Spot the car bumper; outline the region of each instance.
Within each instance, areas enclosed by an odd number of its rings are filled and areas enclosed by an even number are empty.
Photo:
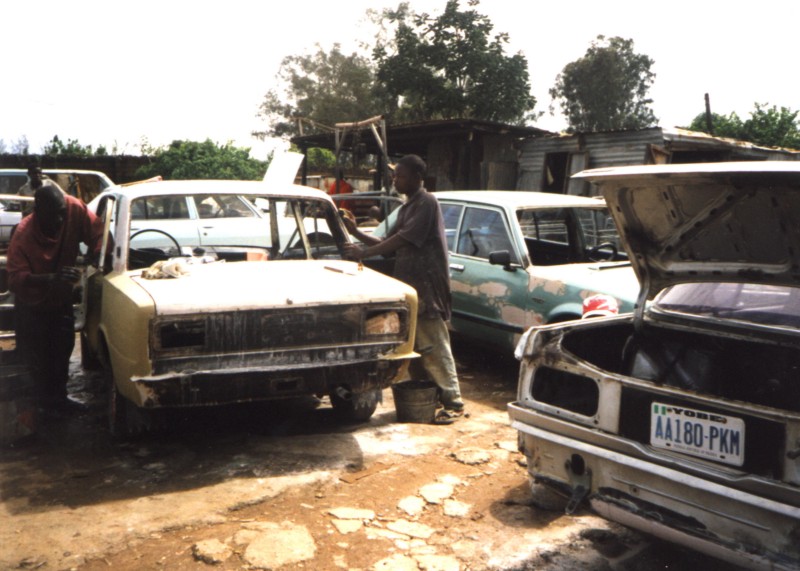
[[[614,451],[617,437],[548,417],[514,402],[508,406],[513,428],[519,430],[522,446],[528,457],[528,470],[531,477],[577,497],[582,486],[592,508],[604,517],[735,564],[758,569],[797,569],[800,562],[798,543],[800,536],[800,508],[770,499],[645,459]],[[607,438],[608,446],[602,444]]]
[[[357,363],[340,364],[323,367],[251,368],[185,371],[135,378],[129,381],[135,391],[126,391],[126,395],[135,392],[134,402],[139,406],[147,408],[201,406],[281,399],[312,395],[326,395],[341,387],[352,393],[359,393],[388,387],[402,373],[406,361],[400,359]]]

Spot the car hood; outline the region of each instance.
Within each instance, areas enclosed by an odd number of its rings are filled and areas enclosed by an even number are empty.
[[[319,305],[392,302],[405,299],[407,295],[414,295],[414,291],[410,286],[367,268],[360,270],[354,262],[331,260],[327,261],[297,261],[216,263],[192,265],[188,274],[178,278],[148,279],[141,277],[141,272],[134,273],[130,278],[147,292],[154,302],[156,313],[160,315],[174,315],[190,313],[312,306]]]
[[[641,295],[649,299],[668,286],[692,282],[743,282],[793,286],[800,284],[800,164],[793,162],[725,163],[623,167],[589,170],[575,175],[598,185],[607,202],[642,288]]]

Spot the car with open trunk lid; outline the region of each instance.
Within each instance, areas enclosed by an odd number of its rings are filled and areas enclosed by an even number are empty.
[[[577,176],[600,186],[642,287],[634,314],[590,319],[530,329],[519,343],[516,354],[521,361],[517,400],[509,405],[509,414],[526,455],[533,489],[538,495],[553,490],[563,495],[568,512],[585,503],[605,517],[748,568],[797,569],[800,564],[800,165],[793,162],[753,162],[623,167],[585,171]]]

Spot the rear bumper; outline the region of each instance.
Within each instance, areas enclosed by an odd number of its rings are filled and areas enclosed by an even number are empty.
[[[571,493],[579,486],[586,487],[591,507],[604,517],[735,564],[757,569],[797,569],[800,564],[800,508],[676,469],[676,463],[671,467],[615,450],[617,437],[548,417],[512,402],[508,408],[513,427],[519,431],[522,445],[528,458],[528,470],[532,478]],[[605,437],[608,446],[602,445]]]

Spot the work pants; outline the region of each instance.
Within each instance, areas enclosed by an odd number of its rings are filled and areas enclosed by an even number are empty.
[[[56,408],[67,401],[67,392],[66,388],[69,375],[69,360],[75,344],[74,317],[72,305],[44,311],[18,302],[15,306],[16,339],[17,349],[24,364],[28,366],[35,384],[39,405],[48,408]]]
[[[412,380],[432,381],[438,386],[440,402],[446,409],[455,410],[463,409],[464,405],[462,400],[455,362],[452,353],[449,332],[445,321],[440,317],[424,317],[420,315],[417,319],[415,343],[415,351],[420,354],[420,358],[411,360],[409,367],[409,372]]]

